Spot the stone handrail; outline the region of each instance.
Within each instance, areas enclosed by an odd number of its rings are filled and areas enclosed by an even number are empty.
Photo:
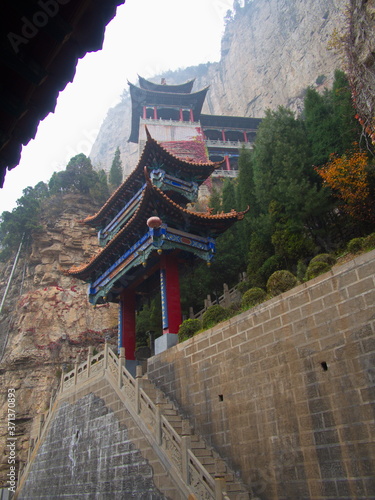
[[[48,411],[41,415],[37,440],[32,440],[28,455],[28,461],[23,470],[19,472],[17,491],[14,498],[17,498],[19,490],[26,478],[34,458],[50,423],[54,412],[57,407],[58,399],[69,393],[72,388],[76,388],[101,372],[110,374],[115,381],[125,397],[124,400],[131,413],[139,416],[143,424],[142,429],[148,431],[150,440],[156,442],[159,449],[168,457],[168,461],[174,466],[180,481],[193,493],[199,498],[210,500],[229,500],[225,492],[225,481],[222,477],[214,480],[190,448],[190,436],[180,436],[168,421],[161,413],[158,403],[154,403],[140,385],[141,377],[141,367],[137,367],[137,375],[135,379],[126,369],[123,348],[119,358],[106,344],[104,350],[93,356],[93,348],[89,348],[88,357],[82,364],[76,362],[73,370],[62,375],[60,387],[51,399],[51,403]]]
[[[124,366],[125,359],[123,355],[119,357],[105,344],[105,350],[93,356],[91,347],[87,359],[81,364],[76,363],[74,369],[62,376],[59,396],[69,393],[71,389],[85,382],[92,376],[97,375],[100,371],[109,373],[125,396],[126,406],[130,407],[132,414],[137,414],[143,423],[143,429],[147,429],[161,451],[168,457],[168,461],[173,465],[178,474],[189,490],[200,498],[216,500],[224,500],[226,496],[220,482],[215,481],[197,457],[190,448],[189,436],[180,436],[168,421],[161,413],[160,409],[140,386],[141,376],[140,374],[134,379]],[[39,436],[43,434],[51,417],[49,412]],[[24,472],[27,472],[30,464],[28,463]],[[36,441],[32,451],[36,448]]]
[[[223,305],[223,307],[229,307],[232,303],[236,302],[236,299],[242,294],[237,290],[237,286],[233,286],[230,290],[226,284],[224,284],[224,293],[215,300],[214,303],[215,304]],[[194,319],[201,319],[204,313],[213,303],[209,294],[204,302],[204,308],[199,311],[199,312],[195,314],[192,311],[190,317]]]

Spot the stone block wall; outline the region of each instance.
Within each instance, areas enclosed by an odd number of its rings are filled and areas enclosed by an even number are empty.
[[[171,499],[182,500],[174,485],[135,423],[108,382],[104,378],[88,385],[69,397],[60,405],[45,439],[41,446],[18,498],[24,500],[69,498],[76,499],[109,499],[127,500],[131,498],[142,500],[162,500]]]
[[[148,366],[148,377],[182,408],[196,428],[238,472],[259,498],[266,500],[296,499],[375,499],[375,388],[375,252],[370,252],[311,281],[260,305],[150,359]]]

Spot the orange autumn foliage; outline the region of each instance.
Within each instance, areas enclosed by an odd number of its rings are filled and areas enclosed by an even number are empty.
[[[314,168],[327,185],[333,190],[334,194],[344,202],[343,209],[351,216],[357,219],[370,221],[374,219],[373,206],[374,204],[371,196],[367,169],[368,165],[368,158],[366,152],[360,152],[356,146],[354,151],[349,151],[340,157],[331,153],[329,162],[321,167]]]

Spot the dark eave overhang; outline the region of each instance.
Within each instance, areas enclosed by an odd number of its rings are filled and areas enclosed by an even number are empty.
[[[50,113],[54,111],[59,93],[74,77],[78,60],[88,52],[96,51],[102,48],[106,24],[115,16],[117,7],[126,0],[70,0],[63,2],[40,2],[40,0],[3,0],[1,10],[0,71],[0,186],[2,188],[7,169],[13,168],[19,164],[22,147],[35,137],[39,123]],[[39,22],[43,22],[43,26],[38,28],[32,22],[36,14]],[[48,12],[44,9],[53,9]]]

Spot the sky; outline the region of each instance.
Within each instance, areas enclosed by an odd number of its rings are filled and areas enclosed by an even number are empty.
[[[126,0],[124,5],[118,7],[116,16],[107,26],[102,51],[88,54],[78,63],[74,80],[60,93],[54,113],[50,113],[39,125],[36,137],[23,147],[20,164],[6,174],[4,185],[0,192],[0,214],[6,210],[11,211],[16,205],[16,200],[21,197],[24,188],[35,185],[40,181],[48,182],[54,171],[63,170],[71,157],[82,152],[88,155],[102,123],[109,109],[118,103],[128,80],[137,85],[137,75],[150,79],[161,72],[220,60],[220,43],[224,28],[224,18],[228,9],[232,9],[233,0]]]

